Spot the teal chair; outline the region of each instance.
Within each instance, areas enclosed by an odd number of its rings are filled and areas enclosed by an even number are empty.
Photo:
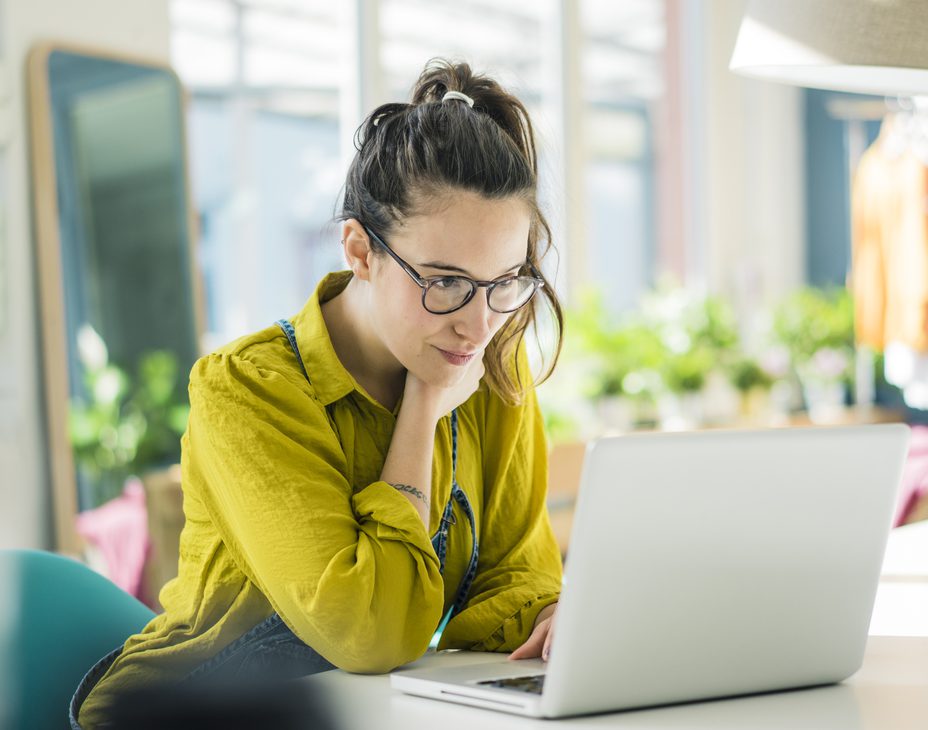
[[[0,727],[36,730],[62,730],[68,728],[68,707],[72,694],[87,670],[100,658],[123,643],[131,634],[139,632],[155,615],[149,608],[102,576],[76,561],[46,552],[27,550],[0,550],[0,695],[9,695],[0,705]]]

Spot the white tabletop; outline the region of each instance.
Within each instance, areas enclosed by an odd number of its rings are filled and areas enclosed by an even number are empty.
[[[337,670],[303,680],[318,686],[331,701],[346,730],[407,730],[423,728],[430,730],[504,730],[531,728],[573,728],[582,727],[744,730],[924,730],[928,727],[928,521],[892,531],[883,567],[864,664],[859,672],[841,685],[806,690],[553,721],[537,720],[396,693],[390,687],[389,677],[350,675]],[[446,652],[428,655],[412,666],[459,665],[486,661],[486,654],[467,652]]]
[[[928,725],[928,637],[870,637],[863,669],[843,684],[829,687],[653,709],[550,721],[531,719],[439,701],[404,695],[391,689],[388,675],[370,676],[349,675],[338,670],[306,678],[329,698],[344,728],[355,730],[407,730],[424,727],[433,730],[508,730],[528,728],[563,728],[596,727],[623,728],[684,728],[691,730],[924,730]],[[468,652],[445,652],[426,656],[414,665],[418,667],[463,665],[487,660],[485,654]]]
[[[870,635],[891,636],[915,636],[928,637],[928,520],[895,529],[891,532],[882,568],[881,582],[877,595],[869,631]],[[928,720],[924,726],[928,729]]]

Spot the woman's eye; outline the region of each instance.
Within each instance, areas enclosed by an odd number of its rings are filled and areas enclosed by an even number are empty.
[[[433,281],[433,286],[442,289],[450,289],[455,288],[460,285],[459,279],[456,277],[443,277],[445,278],[440,278]]]

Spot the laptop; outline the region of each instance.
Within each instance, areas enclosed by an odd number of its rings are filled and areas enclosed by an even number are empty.
[[[852,675],[862,664],[872,609],[909,437],[909,428],[901,423],[874,426],[636,434],[596,440],[586,451],[550,660],[508,661],[505,655],[465,667],[398,670],[391,675],[392,687],[402,692],[518,714],[552,718],[630,709],[835,683]]]

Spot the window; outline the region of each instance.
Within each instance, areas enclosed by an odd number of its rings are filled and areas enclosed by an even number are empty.
[[[341,32],[334,4],[314,0],[284,1],[176,0],[172,4],[174,64],[191,93],[188,140],[195,206],[200,220],[200,255],[207,300],[207,350],[297,312],[322,274],[342,266],[336,237],[328,229],[343,176],[339,147],[339,76],[337,46]]]
[[[579,4],[524,0],[436,2],[428,0],[391,0],[347,6],[321,0],[172,0],[173,63],[190,91],[189,140],[192,183],[201,228],[200,253],[207,298],[208,349],[297,312],[322,274],[343,266],[336,228],[329,226],[345,173],[345,141],[360,120],[346,117],[347,98],[359,98],[365,113],[381,102],[406,99],[426,60],[438,56],[468,60],[476,71],[490,73],[525,101],[536,127],[539,152],[541,201],[554,228],[559,254],[550,261],[549,274],[575,266],[577,286],[590,280],[605,289],[613,310],[631,307],[652,281],[655,262],[654,110],[663,93],[661,60],[664,48],[664,0],[583,0]],[[356,72],[343,69],[345,47],[369,57]],[[368,8],[376,16],[352,22],[345,8]],[[573,177],[563,174],[570,164],[580,173]]]
[[[663,96],[662,57],[665,41],[663,0],[637,0],[618,3],[585,0],[581,4],[584,147],[576,152],[584,154],[585,215],[588,245],[586,251],[589,281],[603,290],[607,306],[615,312],[634,307],[644,291],[652,285],[655,262],[655,212],[653,132],[655,108]]]

